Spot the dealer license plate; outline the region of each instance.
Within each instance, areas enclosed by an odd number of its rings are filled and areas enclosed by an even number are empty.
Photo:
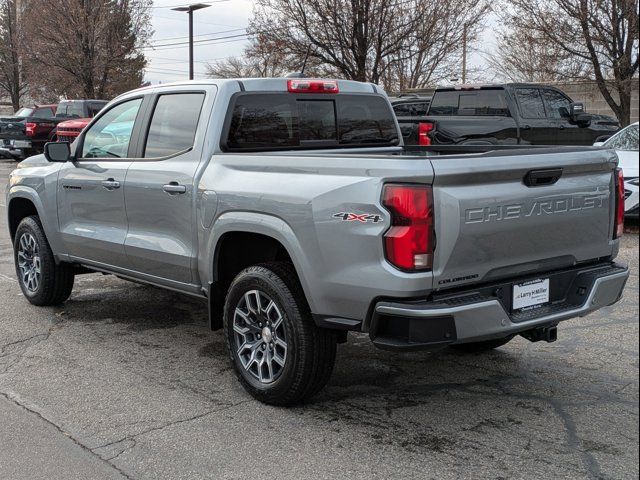
[[[10,145],[14,148],[29,148],[31,147],[31,143],[30,141],[20,140],[11,140]]]
[[[546,279],[538,279],[519,284],[513,285],[513,310],[517,310],[544,304],[549,302],[550,282],[548,278]]]

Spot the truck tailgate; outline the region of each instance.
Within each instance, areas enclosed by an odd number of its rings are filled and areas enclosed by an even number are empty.
[[[442,289],[503,278],[520,276],[557,269],[609,256],[615,253],[619,242],[612,240],[615,197],[613,173],[617,164],[617,157],[610,151],[577,147],[569,149],[543,149],[514,152],[491,152],[480,155],[450,156],[433,159],[436,245],[434,256],[434,289]]]

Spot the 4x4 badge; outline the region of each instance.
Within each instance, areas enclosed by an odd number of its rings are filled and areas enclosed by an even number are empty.
[[[340,212],[334,214],[332,217],[339,218],[343,221],[356,221],[364,223],[370,222],[376,223],[382,220],[382,216],[375,214],[360,214],[348,212]]]

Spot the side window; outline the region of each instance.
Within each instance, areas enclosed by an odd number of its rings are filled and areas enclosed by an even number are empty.
[[[84,137],[82,152],[82,158],[126,158],[128,151],[131,136],[136,118],[142,102],[141,98],[124,102],[115,106],[108,111],[94,124],[89,128]]]
[[[106,103],[102,104],[90,104],[88,105],[88,109],[89,117],[92,118],[97,115],[106,104]]]
[[[49,118],[54,117],[54,113],[52,108],[50,107],[47,107],[43,108],[39,108],[35,111],[33,116],[41,118]]]
[[[144,153],[144,158],[154,158],[163,157],[187,150],[193,146],[198,122],[205,95],[201,93],[181,93],[177,94],[167,94],[159,96],[153,114],[146,141]]]
[[[545,110],[542,98],[538,88],[518,88],[516,92],[518,102],[521,114],[523,118],[533,119],[546,117]]]
[[[562,94],[554,90],[545,89],[543,92],[544,97],[547,107],[549,118],[568,118],[570,115],[570,108],[571,102]]]

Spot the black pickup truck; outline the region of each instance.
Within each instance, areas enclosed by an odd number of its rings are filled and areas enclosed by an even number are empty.
[[[91,118],[108,102],[104,100],[65,100],[56,105],[38,105],[22,108],[12,116],[0,118],[0,157],[11,158],[15,160],[21,160],[29,156],[41,153],[46,142],[53,140],[58,123],[74,118]]]
[[[496,85],[465,85],[438,88],[434,93],[426,114],[407,116],[396,114],[406,145],[506,145],[515,144],[548,145],[591,145],[612,135],[619,129],[618,121],[610,117],[585,113],[583,105],[575,102],[563,92],[555,87],[536,84],[521,84],[512,83]]]

